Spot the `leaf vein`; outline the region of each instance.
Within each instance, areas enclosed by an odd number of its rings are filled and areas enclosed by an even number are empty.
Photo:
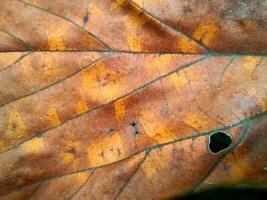
[[[91,167],[73,172],[68,173],[55,176],[46,178],[27,185],[22,186],[13,191],[15,191],[19,190],[33,184],[38,184],[51,180],[61,177],[69,175],[88,171],[92,171],[109,166],[126,160],[141,153],[146,152],[150,152],[155,149],[159,148],[172,144],[188,140],[193,139],[207,135],[211,135],[210,134],[218,131],[222,131],[235,127],[239,126],[243,124],[248,124],[250,121],[259,119],[260,118],[265,117],[267,116],[267,112],[262,112],[249,117],[244,119],[240,121],[228,125],[224,127],[221,127],[217,129],[206,131],[191,135],[183,138],[179,138],[171,141],[147,147],[141,150],[131,154],[123,159],[117,160],[113,162],[98,166],[92,167]],[[243,136],[245,135],[244,133]]]
[[[212,53],[212,50],[205,45],[201,42],[195,39],[189,35],[181,31],[176,27],[175,27],[159,18],[159,17],[154,16],[153,14],[141,7],[137,4],[131,0],[129,0],[130,4],[135,7],[136,7],[144,13],[146,14],[159,23],[163,26],[168,28],[175,32],[176,32],[186,37],[190,40],[194,42],[198,45],[202,47],[208,52]]]
[[[91,36],[100,44],[106,48],[110,50],[110,47],[105,43],[98,37],[92,33],[88,31],[81,26],[77,24],[73,21],[59,14],[53,12],[47,9],[31,4],[26,2],[22,0],[16,0],[26,5],[37,9],[47,13],[58,17],[72,24],[78,28],[80,30]]]
[[[31,47],[28,43],[14,35],[9,32],[5,30],[0,27],[0,31],[6,34],[21,44],[29,51],[34,51],[33,47]]]
[[[54,129],[79,117],[93,111],[106,106],[112,104],[117,101],[124,98],[132,95],[141,91],[158,81],[178,71],[191,66],[192,65],[202,61],[206,59],[208,57],[203,57],[194,61],[181,66],[172,71],[169,72],[150,81],[139,87],[134,89],[130,92],[111,101],[107,103],[103,104],[101,104],[81,114],[77,115],[74,117],[66,120],[60,124],[47,129],[37,135],[40,136],[38,137],[42,136],[49,131]],[[21,142],[17,144],[12,146],[12,147],[0,152],[0,155],[5,152],[9,151],[30,140],[38,136],[33,136],[28,139]]]

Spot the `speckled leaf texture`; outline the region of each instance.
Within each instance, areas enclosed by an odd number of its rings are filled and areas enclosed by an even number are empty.
[[[216,186],[258,184],[267,184],[267,0],[116,0],[0,0],[0,200],[110,200],[114,199],[127,200],[148,200],[167,199],[195,192]],[[232,140],[231,146],[214,155],[208,148],[209,136],[217,131],[222,131],[230,135]]]

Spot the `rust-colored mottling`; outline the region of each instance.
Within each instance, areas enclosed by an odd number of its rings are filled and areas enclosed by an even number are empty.
[[[24,200],[30,198],[34,192],[38,189],[38,184],[35,184],[31,185],[27,187],[23,188],[20,190],[19,190],[12,192],[5,196],[1,197],[1,199],[6,200]]]
[[[215,0],[211,1],[205,0],[182,0],[184,1],[170,0],[159,1],[151,0],[131,0],[136,4],[146,13],[150,13],[154,17],[158,18],[175,29],[177,29],[201,43],[213,51],[218,52],[236,52],[267,53],[267,25],[266,21],[267,13],[267,4],[265,0],[261,1],[250,1],[234,0],[230,1],[226,0]]]
[[[21,200],[25,199],[50,200],[147,199],[167,199],[216,186],[243,184],[266,184],[267,178],[266,168],[267,98],[267,32],[265,18],[266,2],[216,0],[211,2],[206,0],[163,1],[141,0],[82,0],[72,1],[56,0],[52,1],[36,0],[0,0],[0,200]],[[217,131],[223,131],[231,135],[233,141],[230,147],[216,154],[211,153],[208,148],[209,135]]]

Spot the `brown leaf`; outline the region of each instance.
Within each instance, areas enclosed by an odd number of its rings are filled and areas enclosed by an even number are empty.
[[[266,183],[267,146],[266,142],[267,76],[266,42],[267,34],[265,19],[266,3],[262,2],[236,1],[191,1],[109,0],[48,1],[38,0],[0,0],[0,199],[10,200],[29,199],[164,199],[206,189],[212,186]],[[231,139],[231,145],[216,153],[210,147],[213,135],[219,132],[226,135]]]

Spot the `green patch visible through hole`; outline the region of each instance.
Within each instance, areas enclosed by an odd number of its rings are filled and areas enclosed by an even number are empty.
[[[219,131],[211,134],[209,138],[209,150],[213,153],[218,153],[223,150],[227,148],[231,145],[232,141],[232,139],[230,135],[224,132],[220,131]]]

